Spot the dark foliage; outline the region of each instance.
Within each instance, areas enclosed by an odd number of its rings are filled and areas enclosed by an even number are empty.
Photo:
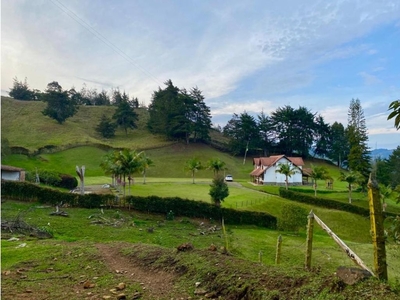
[[[105,138],[111,138],[115,136],[116,126],[116,125],[110,118],[103,114],[99,123],[96,127],[96,131],[100,134]]]

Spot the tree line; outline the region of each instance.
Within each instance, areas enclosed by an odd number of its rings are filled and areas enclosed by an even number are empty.
[[[299,156],[303,157],[316,156],[330,159],[338,165],[360,173],[366,181],[371,170],[371,162],[370,151],[367,144],[368,140],[367,130],[363,110],[359,99],[351,99],[348,111],[348,123],[346,127],[341,123],[335,122],[331,125],[325,122],[324,118],[305,107],[294,108],[288,105],[280,107],[268,115],[262,112],[255,117],[245,112],[233,116],[221,130],[222,134],[229,139],[227,150],[236,155],[257,155],[284,154],[290,156]],[[80,105],[116,105],[116,110],[112,116],[103,115],[96,127],[96,131],[106,138],[113,138],[117,127],[122,128],[127,135],[128,130],[137,128],[139,100],[118,89],[112,90],[110,94],[103,90],[100,94],[94,89],[89,89],[84,86],[79,92],[72,88],[66,91],[55,81],[48,84],[44,92],[29,89],[26,78],[23,82],[14,77],[14,83],[9,93],[12,98],[23,100],[40,100],[46,102],[47,106],[41,113],[54,119],[61,124],[76,113]],[[147,126],[150,132],[162,135],[171,140],[182,140],[188,143],[192,141],[210,142],[210,131],[212,127],[210,108],[206,104],[202,91],[195,87],[188,90],[176,87],[171,80],[166,80],[164,89],[160,87],[152,93],[151,102],[147,108],[148,116]],[[400,107],[400,99],[390,103],[389,109],[393,110],[387,118],[395,120],[395,127],[399,129]]]

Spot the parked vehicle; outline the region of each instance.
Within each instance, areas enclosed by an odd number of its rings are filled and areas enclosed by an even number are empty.
[[[231,175],[226,175],[225,180],[225,181],[230,182],[234,181],[233,180],[233,176]]]

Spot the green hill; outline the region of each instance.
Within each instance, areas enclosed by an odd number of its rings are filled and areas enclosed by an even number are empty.
[[[1,116],[2,138],[7,138],[11,147],[22,147],[32,152],[41,148],[55,146],[62,149],[65,149],[80,145],[103,145],[114,148],[126,148],[146,149],[162,147],[174,143],[170,141],[167,141],[162,137],[150,134],[146,128],[147,118],[147,110],[138,108],[137,112],[139,116],[138,129],[129,131],[127,135],[121,129],[117,130],[116,135],[113,139],[105,139],[94,130],[99,122],[102,115],[104,114],[111,117],[115,111],[115,107],[109,106],[80,106],[78,112],[64,123],[60,125],[54,120],[43,115],[41,111],[45,108],[46,104],[39,101],[21,101],[6,97],[1,97]]]

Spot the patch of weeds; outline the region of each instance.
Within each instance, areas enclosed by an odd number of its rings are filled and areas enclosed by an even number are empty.
[[[153,240],[153,243],[158,245],[162,246],[163,242],[163,239],[161,235],[157,235]]]

